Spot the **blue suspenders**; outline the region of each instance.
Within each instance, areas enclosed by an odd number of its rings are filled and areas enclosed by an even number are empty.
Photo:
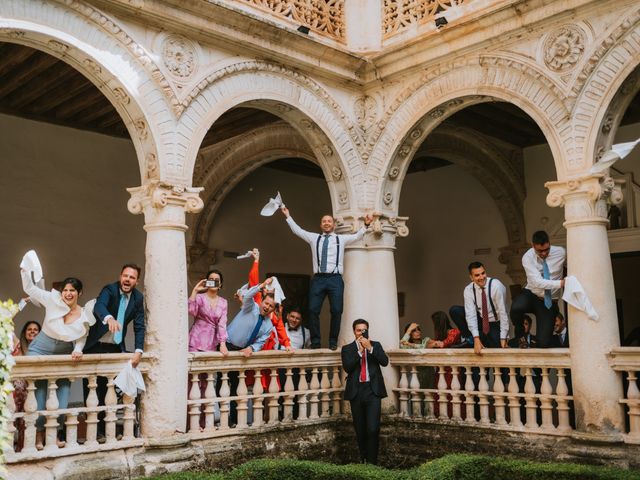
[[[320,272],[321,261],[320,252],[320,241],[323,235],[319,233],[316,243],[316,247],[317,267],[318,273],[326,273],[324,272]],[[339,263],[340,249],[340,238],[336,233],[336,261],[334,269],[331,273],[335,273],[338,268]]]

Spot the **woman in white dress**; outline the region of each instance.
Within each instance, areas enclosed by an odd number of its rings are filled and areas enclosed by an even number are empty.
[[[55,290],[47,291],[34,284],[30,273],[22,268],[21,272],[24,292],[32,299],[36,301],[44,307],[46,311],[41,331],[31,343],[26,354],[27,356],[42,355],[66,355],[71,354],[71,358],[76,361],[82,359],[82,352],[90,326],[96,322],[88,303],[84,308],[77,304],[82,291],[82,282],[76,278],[71,277],[64,279],[61,293]],[[70,390],[70,383],[68,379],[60,379],[56,382],[58,386],[57,395],[60,409],[67,408]],[[44,380],[37,380],[36,385],[36,397],[38,410],[45,410],[48,382]],[[44,445],[44,426],[45,418],[41,415],[36,422],[36,448],[42,449]],[[58,440],[58,446],[63,447],[65,442]]]

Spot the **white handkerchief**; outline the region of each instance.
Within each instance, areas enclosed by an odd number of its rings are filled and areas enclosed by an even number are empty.
[[[136,397],[137,394],[145,391],[145,386],[141,371],[136,366],[135,369],[129,361],[127,364],[114,380],[114,383],[122,392],[131,397]]]
[[[274,292],[274,299],[276,303],[281,304],[285,298],[284,292],[277,278],[273,277],[272,283],[266,287],[269,292]]]
[[[252,256],[252,251],[249,251],[244,254],[243,254],[236,256],[236,259],[243,259],[248,258]]]
[[[20,268],[28,272],[31,272],[33,281],[37,284],[43,277],[43,272],[41,264],[37,255],[34,250],[29,250],[24,256],[20,264]]]
[[[623,143],[612,145],[611,149],[604,153],[600,160],[591,167],[590,173],[601,173],[613,165],[617,161],[624,158],[640,143],[640,139],[636,140],[637,141]]]
[[[280,208],[284,205],[279,191],[275,198],[270,198],[268,203],[263,207],[260,213],[263,216],[271,216]]]
[[[565,280],[563,298],[566,302],[575,308],[586,313],[589,319],[596,321],[600,318],[598,314],[592,305],[586,293],[577,278],[573,276],[568,276]]]

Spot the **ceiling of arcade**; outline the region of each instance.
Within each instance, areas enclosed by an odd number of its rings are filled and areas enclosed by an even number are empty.
[[[76,70],[62,61],[45,53],[26,46],[0,42],[0,113],[101,133],[115,137],[128,138],[128,133],[122,119],[109,101],[92,83]],[[531,118],[513,105],[501,101],[474,105],[463,110],[447,121],[448,124],[473,130],[519,148],[545,143],[543,134]],[[209,147],[228,139],[279,122],[279,118],[272,113],[252,108],[234,108],[219,118],[204,138],[202,146]],[[322,173],[319,167],[306,163],[302,166],[291,159],[284,159],[274,163],[273,167],[296,171],[301,174],[321,177]],[[418,152],[409,172],[429,170],[447,164],[445,160],[423,156]],[[640,92],[631,102],[622,120],[623,125],[640,121]]]

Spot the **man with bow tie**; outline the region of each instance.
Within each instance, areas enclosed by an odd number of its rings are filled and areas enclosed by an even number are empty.
[[[290,340],[292,349],[302,349],[310,347],[310,331],[302,325],[302,316],[301,309],[295,305],[294,307],[290,308],[286,316],[287,328],[287,334]]]

